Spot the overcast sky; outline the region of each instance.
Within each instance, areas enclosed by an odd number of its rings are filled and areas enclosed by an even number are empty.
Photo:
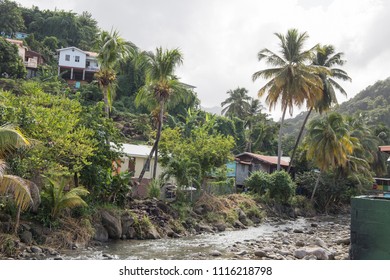
[[[78,13],[88,10],[98,22],[100,28],[106,30],[117,29],[123,38],[134,43],[143,50],[153,51],[156,47],[171,48],[179,48],[184,55],[184,64],[176,71],[181,81],[196,86],[196,91],[203,107],[219,106],[228,96],[226,91],[240,87],[248,89],[251,96],[256,98],[257,90],[266,82],[260,80],[252,82],[251,77],[254,72],[269,67],[257,61],[257,53],[264,48],[278,51],[278,40],[274,32],[285,34],[289,28],[296,28],[301,32],[306,31],[310,37],[305,48],[310,48],[318,43],[334,45],[337,52],[344,52],[347,62],[344,66],[353,82],[340,82],[348,94],[349,99],[365,88],[379,80],[389,77],[390,61],[390,1],[384,0],[324,1],[318,0],[152,0],[96,0],[92,1],[78,0],[15,0],[25,7],[37,6],[42,9],[54,9],[71,10]],[[281,115],[280,106],[269,112],[277,121]],[[343,97],[339,95],[339,101],[346,101]],[[300,112],[296,107],[294,115]]]

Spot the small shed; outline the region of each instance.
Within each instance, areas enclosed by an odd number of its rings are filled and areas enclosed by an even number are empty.
[[[246,152],[236,155],[235,159],[237,164],[236,167],[236,186],[241,187],[239,186],[244,186],[244,181],[250,176],[252,172],[257,171],[263,171],[267,173],[271,173],[276,171],[278,158],[277,156],[269,156],[257,154]],[[282,157],[280,162],[281,168],[287,170],[290,161],[290,157]]]

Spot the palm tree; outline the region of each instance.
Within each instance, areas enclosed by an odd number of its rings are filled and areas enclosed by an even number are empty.
[[[31,203],[33,202],[30,191],[30,184],[26,181],[18,176],[10,175],[5,174],[6,166],[6,162],[4,161],[4,157],[11,152],[12,152],[17,148],[24,147],[30,145],[29,141],[27,140],[19,130],[11,126],[1,126],[0,129],[0,196],[8,193],[12,193],[15,202],[18,209],[15,226],[15,232],[16,234],[19,225],[20,215],[21,211],[25,210],[30,207]]]
[[[105,105],[105,113],[107,118],[109,117],[110,109],[112,104],[113,96],[115,95],[116,83],[116,68],[120,62],[130,55],[132,49],[135,49],[135,46],[131,43],[126,41],[120,37],[118,31],[112,30],[111,32],[103,31],[99,34],[98,44],[99,52],[97,57],[100,65],[100,70],[95,75],[101,88],[103,92],[103,98]]]
[[[156,49],[156,53],[148,53],[149,66],[147,72],[145,85],[138,91],[136,98],[136,105],[145,104],[150,108],[157,108],[158,114],[158,118],[156,139],[148,158],[147,159],[138,180],[141,182],[146,169],[154,153],[155,153],[155,159],[153,171],[153,178],[156,179],[157,163],[158,145],[161,135],[165,108],[168,102],[172,105],[185,98],[188,87],[181,83],[174,73],[177,66],[181,65],[183,62],[182,54],[179,49],[165,50],[160,47]]]
[[[354,149],[357,145],[357,139],[351,136],[349,132],[348,126],[341,115],[337,113],[332,113],[321,119],[316,119],[310,122],[307,136],[305,140],[307,147],[307,159],[314,160],[316,166],[320,169],[320,173],[318,177],[310,200],[313,201],[316,190],[322,173],[337,168],[344,168],[347,166],[349,158],[353,153]]]
[[[319,45],[316,49],[316,54],[314,57],[312,64],[316,66],[326,67],[330,73],[322,72],[318,74],[322,80],[323,86],[323,91],[321,99],[316,102],[314,108],[313,106],[309,107],[309,110],[306,116],[302,125],[294,147],[290,162],[289,164],[288,171],[290,170],[293,163],[294,157],[305,127],[311,113],[313,109],[319,112],[320,114],[330,109],[334,105],[338,103],[337,98],[335,93],[335,89],[336,89],[346,96],[347,94],[343,88],[334,80],[334,78],[346,81],[351,81],[351,79],[345,71],[334,66],[343,66],[346,61],[342,59],[343,53],[339,52],[335,54],[335,48],[331,45],[325,45],[323,46]]]
[[[222,114],[231,118],[235,116],[241,119],[245,119],[246,114],[245,113],[250,109],[250,105],[249,102],[252,98],[247,95],[248,91],[247,89],[238,87],[237,89],[228,91],[229,97],[224,101],[221,104],[222,107],[227,106],[222,110]]]
[[[264,107],[262,105],[259,99],[255,99],[251,98],[248,110],[245,113],[245,125],[246,131],[245,129],[246,146],[245,148],[246,152],[252,152],[252,148],[253,126],[257,122],[263,122],[267,119],[266,118],[261,112]]]
[[[271,108],[276,106],[279,101],[281,104],[282,114],[279,132],[278,143],[278,155],[277,170],[280,170],[280,166],[283,123],[287,109],[292,116],[294,105],[301,107],[306,102],[311,107],[321,98],[323,86],[322,82],[317,73],[325,70],[321,67],[306,64],[311,61],[314,47],[308,50],[303,50],[304,44],[308,38],[306,32],[299,34],[297,29],[290,29],[285,36],[279,33],[274,33],[280,41],[280,55],[267,49],[261,50],[258,54],[258,61],[265,60],[267,64],[273,66],[273,68],[257,71],[252,76],[253,82],[259,78],[270,79],[258,92],[258,96],[261,97],[267,93],[266,102]]]
[[[42,196],[46,199],[48,203],[51,208],[51,216],[52,220],[55,220],[61,212],[66,208],[73,208],[79,206],[87,206],[87,203],[80,197],[89,194],[89,191],[83,187],[79,187],[73,188],[68,191],[64,191],[67,184],[67,180],[63,178],[59,181],[46,177],[44,177],[48,180],[49,184],[46,188]]]

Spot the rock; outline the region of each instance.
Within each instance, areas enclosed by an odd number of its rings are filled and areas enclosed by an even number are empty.
[[[159,234],[154,226],[149,226],[145,234],[145,238],[148,239],[161,239],[161,238],[160,234]]]
[[[20,240],[24,243],[28,245],[31,245],[33,240],[32,233],[29,231],[26,231],[22,232],[20,236]]]
[[[226,224],[222,223],[219,223],[215,225],[215,228],[218,230],[216,231],[222,232],[226,230]]]
[[[114,257],[108,254],[105,253],[101,255],[103,256],[103,257],[110,260],[113,259],[114,259]]]
[[[103,210],[102,212],[101,210],[101,220],[103,225],[107,231],[108,233],[109,238],[114,239],[119,239],[122,235],[122,231],[121,220],[116,217],[112,214],[107,211]]]
[[[215,250],[211,252],[210,251],[210,255],[214,257],[218,257],[222,255],[222,253],[216,250]]]
[[[254,255],[257,257],[261,257],[259,258],[266,257],[267,257],[267,253],[266,252],[261,250],[258,250],[254,252]]]
[[[135,222],[133,216],[128,213],[125,213],[125,214],[121,216],[121,220],[122,234],[121,234],[123,239],[131,239],[135,238],[136,234],[135,230],[133,226]]]
[[[96,224],[95,227],[95,234],[93,239],[100,242],[107,242],[109,237],[108,234],[107,230],[100,224]]]
[[[327,246],[325,242],[320,238],[316,238],[314,241],[314,245],[324,248],[327,248]]]
[[[329,258],[329,252],[326,250],[322,248],[318,248],[316,249],[315,249],[311,251],[310,250],[310,254],[315,256],[317,259],[318,260],[328,260]]]
[[[294,257],[298,258],[299,259],[303,259],[308,253],[307,254],[306,250],[302,249],[297,249],[299,250],[295,250],[294,253]]]
[[[347,238],[344,238],[338,239],[334,242],[339,245],[350,245],[350,239],[348,236]]]
[[[41,248],[37,246],[31,246],[30,248],[32,253],[38,254],[43,252]]]
[[[237,220],[236,220],[233,225],[234,228],[243,229],[247,229],[247,228],[241,221]]]
[[[303,233],[303,230],[301,229],[295,229],[294,228],[293,233]]]
[[[171,230],[171,232],[170,230],[167,234],[168,237],[173,238],[180,238],[181,236],[177,233]]]
[[[237,253],[236,254],[236,255],[241,256],[247,255],[247,251],[243,250],[245,251],[241,251]]]
[[[198,232],[207,232],[211,233],[214,232],[210,226],[200,223],[195,225],[195,230]]]
[[[55,257],[54,260],[63,260],[63,258],[61,257]]]
[[[311,223],[311,227],[316,227],[314,228],[318,227],[318,224],[317,223]]]

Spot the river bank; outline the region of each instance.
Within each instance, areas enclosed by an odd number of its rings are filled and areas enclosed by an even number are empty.
[[[247,198],[236,195],[223,198],[207,197],[201,199],[191,209],[187,209],[187,216],[183,219],[181,210],[156,200],[136,201],[132,203],[132,209],[117,211],[102,209],[95,214],[90,225],[83,220],[75,221],[68,221],[68,231],[51,231],[42,227],[39,231],[35,226],[24,223],[21,227],[25,229],[20,235],[20,239],[13,237],[8,238],[13,259],[347,259],[349,246],[349,215],[302,217],[303,209],[281,209],[277,207],[271,211]],[[40,245],[35,239],[45,240]],[[36,238],[38,231],[40,237]],[[74,232],[70,233],[70,227]]]

